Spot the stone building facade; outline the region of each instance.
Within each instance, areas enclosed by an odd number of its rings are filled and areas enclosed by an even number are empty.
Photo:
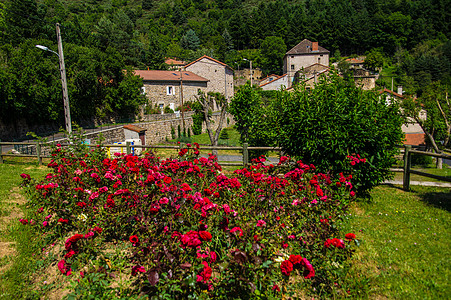
[[[320,64],[329,67],[329,57],[330,51],[318,45],[318,42],[312,42],[306,39],[305,39],[298,44],[286,53],[284,57],[283,73],[288,75],[289,86],[290,88],[295,76],[295,73],[303,68],[309,67],[314,64]]]
[[[199,89],[205,91],[207,88],[208,80],[205,78],[188,71],[170,71],[148,70],[135,70],[135,74],[140,76],[143,80],[143,92],[149,100],[147,105],[158,106],[162,111],[165,107],[169,107],[175,111],[183,102],[190,101],[194,101]]]
[[[210,57],[206,56],[203,56],[198,59],[190,63],[185,66],[185,70],[206,78],[208,82],[205,92],[218,92],[224,95],[229,100],[233,97],[234,93],[234,73],[233,69],[226,64]]]

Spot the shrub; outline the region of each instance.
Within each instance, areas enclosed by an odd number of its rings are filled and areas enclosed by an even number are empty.
[[[373,187],[384,180],[390,178],[389,169],[395,161],[394,155],[399,152],[395,145],[402,143],[403,135],[401,129],[403,121],[399,113],[399,108],[396,104],[386,105],[382,99],[373,91],[365,91],[355,86],[354,82],[341,79],[336,73],[332,73],[329,77],[320,79],[320,83],[316,85],[314,89],[308,90],[303,86],[297,86],[293,92],[279,92],[273,103],[273,127],[277,133],[276,140],[289,155],[295,156],[315,165],[322,172],[353,174],[353,183],[359,192],[366,193]],[[355,165],[352,170],[349,161]]]
[[[175,112],[168,106],[167,106],[165,107],[164,108],[164,113],[167,114],[171,114]]]
[[[175,130],[173,126],[171,126],[171,136],[173,140],[177,138],[176,137]]]
[[[426,167],[433,163],[433,158],[430,156],[412,153],[411,156],[411,164],[414,165],[425,167]]]
[[[264,158],[255,159],[250,167],[235,171],[231,176],[224,175],[214,155],[199,159],[198,145],[180,150],[178,157],[161,161],[150,152],[141,158],[117,153],[109,159],[100,147],[79,156],[70,149],[56,147],[48,166],[53,170],[43,180],[35,181],[25,174],[21,175],[30,194],[28,206],[35,212],[29,218],[20,220],[24,226],[32,226],[45,241],[44,249],[54,242],[64,246],[54,248],[60,274],[73,278],[73,289],[85,296],[96,291],[129,298],[140,295],[169,299],[180,298],[281,298],[282,294],[291,297],[306,295],[325,295],[337,287],[352,251],[353,234],[339,239],[337,228],[345,217],[348,204],[353,196],[349,177],[318,173],[313,165],[293,161],[283,156],[278,166],[264,165]],[[130,283],[127,287],[118,286],[114,278]],[[111,247],[119,247],[116,256]]]
[[[192,109],[195,111],[195,114],[192,116],[193,120],[192,130],[194,135],[200,135],[202,132],[202,126],[204,119],[204,115],[203,113],[201,104],[197,102],[195,102],[191,104]]]
[[[225,140],[229,139],[228,129],[227,131],[227,129],[223,129],[220,133],[220,134],[219,138],[223,140]]]

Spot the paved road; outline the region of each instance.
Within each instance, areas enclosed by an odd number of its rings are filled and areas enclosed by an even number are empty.
[[[432,186],[439,187],[447,187],[451,188],[451,183],[447,182],[434,182],[416,181],[410,181],[410,185]],[[403,182],[399,180],[391,180],[383,183],[384,184],[403,185]]]

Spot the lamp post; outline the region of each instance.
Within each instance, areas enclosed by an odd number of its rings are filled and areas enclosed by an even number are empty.
[[[251,62],[250,63],[250,76],[251,74],[250,78],[251,76],[250,80],[251,86],[253,85],[253,76],[252,65],[252,61],[245,58],[243,58],[243,60]]]
[[[66,130],[70,135],[72,132],[70,110],[68,94],[67,85],[66,74],[64,60],[63,50],[59,23],[56,24],[56,29],[58,48],[58,53],[52,50],[45,46],[40,45],[36,45],[36,47],[42,50],[46,51],[51,52],[57,55],[59,59],[59,65],[60,69],[62,86],[63,96],[64,109],[65,119]]]

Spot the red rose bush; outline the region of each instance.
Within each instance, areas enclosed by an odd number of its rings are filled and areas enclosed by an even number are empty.
[[[146,294],[150,297],[164,295],[169,298],[184,298],[195,295],[210,298],[252,298],[258,294],[268,298],[279,298],[282,292],[296,297],[296,293],[311,294],[323,293],[336,282],[335,269],[337,264],[343,264],[352,252],[351,242],[357,237],[348,233],[344,239],[337,238],[337,227],[341,224],[353,191],[349,176],[317,173],[314,166],[283,156],[277,166],[263,164],[264,159],[257,160],[250,166],[226,175],[214,156],[199,157],[198,144],[179,151],[177,158],[162,160],[147,152],[143,157],[120,154],[108,158],[102,149],[75,151],[57,147],[48,166],[52,171],[42,180],[37,182],[22,174],[31,195],[29,203],[35,212],[30,218],[33,224],[26,219],[18,220],[25,226],[33,226],[43,237],[41,241],[49,244],[61,241],[64,246],[59,254],[58,268],[63,275],[74,279],[75,291],[93,274],[104,274],[110,285],[110,293],[119,295],[113,284],[119,274],[127,274],[130,284],[126,290],[129,296]],[[112,247],[122,247],[115,257],[117,263],[112,263]]]

